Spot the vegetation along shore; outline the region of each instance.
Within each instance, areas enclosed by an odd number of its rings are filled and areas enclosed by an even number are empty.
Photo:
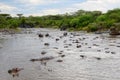
[[[120,29],[119,25],[120,27],[120,10],[119,8],[115,8],[117,9],[109,10],[105,13],[103,13],[100,11],[92,11],[78,10],[77,12],[71,13],[62,14],[54,15],[39,16],[35,16],[37,17],[30,15],[32,16],[26,17],[25,18],[24,14],[15,14],[19,17],[13,17],[9,14],[4,14],[0,13],[0,29],[17,29],[18,27],[27,28],[34,28],[38,27],[45,28],[57,28],[61,30],[76,31],[80,31],[80,30],[89,32],[93,32],[97,31],[99,32],[104,31],[108,31],[112,28],[112,31],[113,29],[114,28],[115,28],[114,30],[117,30],[118,35],[120,33],[118,33]],[[117,32],[115,31],[113,31],[113,32]]]

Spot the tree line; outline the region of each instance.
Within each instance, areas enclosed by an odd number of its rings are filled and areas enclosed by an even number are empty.
[[[119,8],[115,8],[117,9],[109,10],[105,13],[103,13],[100,11],[91,11],[79,10],[76,12],[63,14],[53,15],[39,16],[33,17],[35,16],[24,17],[23,14],[17,14],[18,17],[11,17],[11,15],[9,14],[0,14],[0,28],[5,28],[9,29],[14,28],[18,28],[22,23],[24,28],[26,24],[31,26],[34,27],[51,28],[58,28],[62,30],[64,30],[77,31],[82,30],[90,32],[101,30],[107,30],[114,26],[115,27],[119,29],[120,29],[120,10]]]

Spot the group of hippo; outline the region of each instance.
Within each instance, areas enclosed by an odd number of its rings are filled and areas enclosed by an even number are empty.
[[[56,58],[56,57],[50,56],[49,57],[45,57],[34,59],[30,59],[30,61],[35,62],[36,61],[40,61],[41,63],[42,64],[46,66],[47,61],[51,60],[55,58]],[[18,76],[19,76],[18,72],[19,74],[19,71],[23,70],[23,68],[14,68],[7,71],[9,72],[7,73],[12,74],[13,77]],[[119,31],[114,28],[111,28],[110,31],[110,35],[120,35]],[[78,40],[71,39],[69,39],[74,41],[72,42],[77,44],[76,47],[77,48],[81,48],[82,46],[83,45],[78,45],[79,42],[80,44],[79,40],[80,40],[84,40],[87,38],[81,38],[83,39],[79,38],[80,39]],[[58,38],[55,38],[55,40],[56,42],[63,38],[64,37],[68,36],[68,33],[66,32],[64,33],[63,34],[63,35]],[[47,33],[47,34],[44,35],[40,33],[39,35],[38,33],[38,37],[40,38],[47,37],[51,37],[51,35]],[[63,57],[62,58],[66,56],[67,55],[62,54],[63,51],[61,51],[57,54],[61,55],[57,57]],[[55,62],[63,62],[63,60],[61,59],[59,59]],[[82,59],[86,57],[85,55],[80,55],[80,56]],[[45,46],[49,46],[51,44],[47,43],[44,43]],[[44,52],[41,52],[42,55],[44,55],[48,52],[42,51]],[[93,57],[96,58],[94,59],[101,60],[101,58],[99,57]],[[75,36],[79,36],[79,35],[71,33],[71,35]],[[100,45],[92,44],[95,46],[99,46]],[[115,52],[111,52],[111,54],[115,54]],[[68,46],[64,46],[64,48],[67,48]],[[73,45],[71,44],[68,45],[71,46]],[[102,50],[97,50],[99,52]],[[98,37],[94,38],[97,39],[98,39]],[[104,53],[108,53],[110,52],[106,52]],[[84,44],[87,45],[87,43]],[[92,47],[87,47],[90,48]],[[120,47],[119,45],[118,47]],[[65,41],[64,42],[65,44]]]

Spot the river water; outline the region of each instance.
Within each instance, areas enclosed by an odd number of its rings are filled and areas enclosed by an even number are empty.
[[[120,51],[120,36],[110,36],[107,34],[98,34],[79,32],[67,32],[67,37],[62,35],[67,31],[61,31],[53,29],[43,29],[39,28],[41,29],[23,29],[21,33],[9,35],[9,34],[3,35],[5,34],[0,34],[0,80],[120,80]],[[44,57],[48,57],[50,56],[54,57],[54,59],[48,60],[46,65],[42,65],[40,61],[35,61],[33,62],[29,60],[34,59],[38,59]],[[25,68],[19,72],[19,76],[12,77],[12,75],[8,74],[8,70],[14,68]],[[39,38],[37,34],[43,34],[43,35],[47,34],[48,32],[50,36],[48,37]],[[46,52],[46,54],[41,54],[42,50]],[[47,46],[43,44],[48,43],[50,44]],[[57,60],[62,60],[62,62],[57,62]],[[60,57],[61,55],[65,55],[65,57]],[[81,57],[81,55],[83,56],[85,57]],[[58,39],[58,41],[55,40]],[[80,47],[75,47],[78,46]]]

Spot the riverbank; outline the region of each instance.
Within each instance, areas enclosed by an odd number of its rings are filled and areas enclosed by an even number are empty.
[[[3,34],[14,34],[20,32],[20,28],[15,28],[17,29],[0,29],[0,33]]]

